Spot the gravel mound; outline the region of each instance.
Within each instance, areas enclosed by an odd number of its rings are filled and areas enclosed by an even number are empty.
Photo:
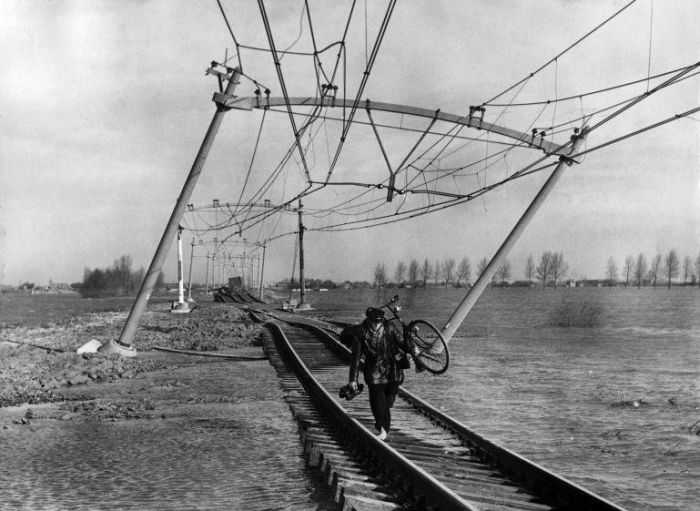
[[[139,374],[186,363],[186,358],[180,359],[155,355],[143,356],[155,346],[201,351],[241,348],[260,345],[261,327],[250,320],[245,312],[236,308],[214,304],[199,306],[187,316],[171,314],[166,304],[150,307],[141,320],[134,338],[134,345],[140,354],[135,358],[124,358],[114,354],[76,354],[77,349],[93,338],[104,344],[118,337],[128,314],[124,312],[111,312],[91,313],[73,318],[69,321],[35,328],[19,327],[0,329],[0,407],[22,404],[60,401],[65,399],[60,392],[63,387],[134,377]]]

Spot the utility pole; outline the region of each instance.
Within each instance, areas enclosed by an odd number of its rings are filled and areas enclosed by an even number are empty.
[[[159,274],[175,236],[180,222],[197,182],[222,121],[224,114],[229,108],[223,102],[228,98],[232,98],[240,79],[241,71],[238,67],[234,69],[226,68],[226,74],[217,71],[220,85],[222,78],[228,80],[225,91],[223,95],[224,99],[216,101],[216,110],[209,127],[184,184],[147,272],[144,280],[118,340],[113,340],[103,346],[100,351],[106,353],[118,353],[123,356],[134,357],[137,353],[132,344],[134,334],[152,293]]]
[[[208,294],[209,288],[208,284],[209,264],[209,260],[210,256],[207,250],[206,260],[206,264],[205,283],[205,294]]]
[[[218,266],[217,268],[218,258],[218,238],[214,236],[214,251],[212,257],[212,289],[216,289]]]
[[[184,273],[183,258],[182,235],[183,227],[178,225],[177,238],[178,273],[178,301],[171,304],[171,313],[188,313],[192,311],[189,306],[189,302],[185,302],[184,297]]]
[[[259,287],[259,296],[260,300],[263,300],[264,286],[263,282],[264,274],[265,257],[266,249],[266,244],[263,244],[263,252],[260,272]]]
[[[191,297],[192,283],[192,276],[193,256],[195,243],[194,238],[192,238],[191,247],[191,254],[189,266],[188,285],[188,302],[193,302],[192,295]]]
[[[246,258],[246,250],[244,245],[241,269],[242,284],[245,288],[246,284],[246,263],[247,265]]]
[[[298,244],[298,236],[295,240],[295,245],[293,253],[293,263],[289,289],[289,302],[291,306],[293,292],[293,279],[296,267],[296,263],[298,252],[297,246]]]
[[[178,303],[184,303],[184,281],[183,260],[182,237],[182,226],[178,226],[177,235],[177,239],[178,245],[177,249],[178,263]]]
[[[561,155],[557,166],[509,234],[489,263],[458,307],[445,324],[441,332],[446,342],[449,342],[493,277],[498,267],[517,241],[527,226],[558,181],[565,168],[576,162],[569,157]],[[577,129],[571,137],[571,154],[575,154],[586,135],[587,130],[585,126],[579,134]]]
[[[299,234],[299,265],[300,287],[300,300],[297,309],[307,310],[311,308],[305,301],[305,292],[304,269],[303,237],[304,230],[303,219],[303,205],[300,198],[298,204]]]

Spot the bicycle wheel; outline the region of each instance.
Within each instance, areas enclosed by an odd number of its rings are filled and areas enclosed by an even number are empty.
[[[414,347],[418,348],[418,352],[414,354],[414,360],[424,369],[434,374],[442,374],[447,370],[449,363],[449,353],[447,345],[443,337],[437,328],[429,322],[422,320],[413,320],[408,327],[408,342]]]

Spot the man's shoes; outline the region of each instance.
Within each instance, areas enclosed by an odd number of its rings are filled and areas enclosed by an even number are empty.
[[[377,438],[382,441],[385,441],[387,438],[388,433],[383,429],[385,428],[381,428],[379,433],[377,434]]]

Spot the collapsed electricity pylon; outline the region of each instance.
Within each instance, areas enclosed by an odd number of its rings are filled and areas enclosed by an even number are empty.
[[[219,81],[219,92],[214,94],[213,100],[216,104],[216,111],[206,135],[184,185],[119,339],[111,341],[99,350],[108,353],[118,353],[124,356],[136,356],[136,351],[132,344],[133,336],[153,290],[159,273],[202,169],[225,112],[232,108],[244,110],[264,109],[274,105],[294,105],[338,107],[348,106],[344,100],[323,105],[323,98],[300,98],[296,97],[276,98],[239,98],[233,95],[242,72],[237,68],[225,67],[225,72],[219,70],[220,65],[213,63],[208,73],[216,75]],[[462,116],[408,106],[383,103],[368,103],[367,108],[401,114],[430,118],[468,127],[491,132],[513,139],[526,146],[543,151],[548,156],[559,156],[559,163],[549,178],[497,252],[481,276],[445,325],[442,332],[448,342],[485,288],[498,265],[522,233],[553,187],[566,166],[576,163],[572,158],[586,134],[585,129],[579,133],[575,131],[570,141],[562,145],[558,145],[545,139],[542,133],[538,137],[483,121],[484,107],[471,108],[469,116]],[[304,228],[301,217],[303,206],[299,203],[299,240],[301,245]],[[303,284],[303,261],[300,261],[300,279]],[[222,90],[224,81],[228,81],[226,91]],[[302,286],[302,304],[304,291]]]

